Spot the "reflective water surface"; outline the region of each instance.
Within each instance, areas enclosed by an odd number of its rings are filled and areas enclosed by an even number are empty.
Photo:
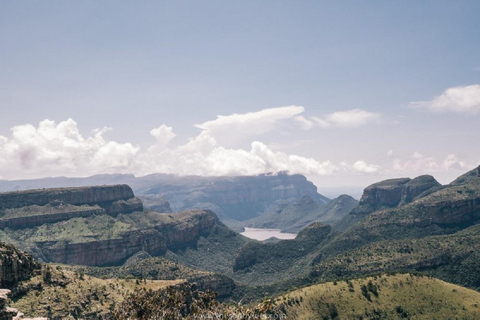
[[[247,237],[253,239],[261,241],[265,240],[269,238],[274,237],[278,239],[293,239],[295,238],[297,234],[291,233],[284,233],[279,229],[274,229],[254,228],[243,228],[246,230],[240,234]]]

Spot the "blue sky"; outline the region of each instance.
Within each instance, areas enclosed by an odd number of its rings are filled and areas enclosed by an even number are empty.
[[[387,177],[406,176],[430,173],[446,182],[480,162],[480,152],[475,148],[480,110],[478,103],[480,76],[480,2],[475,1],[79,1],[1,1],[0,6],[0,130],[0,160],[5,166],[0,176],[6,179],[59,175],[86,175],[98,172],[129,171],[142,175],[167,156],[178,161],[197,162],[217,156],[209,165],[192,171],[174,166],[175,160],[154,169],[185,174],[247,174],[269,169],[285,168],[307,174],[318,186],[361,186]],[[54,128],[71,118],[75,124],[64,125],[92,143],[75,147],[75,154],[61,148],[65,142],[39,132],[39,123],[46,119],[55,121]],[[271,164],[265,155],[227,166],[222,171],[215,170],[219,162],[239,161],[242,151],[252,154],[254,141],[260,142],[278,159],[287,156],[283,163]],[[247,113],[256,119],[254,125],[231,125],[231,121],[251,121],[251,117],[229,118],[229,124],[213,132],[195,126],[229,115]],[[261,110],[291,106],[304,106],[303,112],[275,117],[286,109],[273,111],[274,123],[257,115]],[[320,122],[330,115],[357,109],[366,113],[340,114],[340,117],[357,117],[353,125]],[[185,146],[203,132],[215,140],[213,149]],[[470,102],[466,108],[455,106],[450,93],[435,102],[448,88],[460,88],[455,97],[467,95]],[[324,172],[325,166],[296,166],[292,155],[322,163],[329,160],[334,166]],[[71,162],[80,152],[90,164],[87,168]],[[92,129],[111,127],[96,140]],[[456,165],[443,165],[448,155],[456,155]],[[352,169],[359,160],[373,170]],[[158,129],[156,137],[150,131],[163,125],[172,131]],[[37,129],[27,134],[17,133],[27,131],[25,123]],[[93,158],[102,160],[102,166],[94,166]],[[298,116],[308,121],[301,125]]]

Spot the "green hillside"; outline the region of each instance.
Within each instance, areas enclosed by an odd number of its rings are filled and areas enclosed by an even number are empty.
[[[288,319],[306,320],[315,319],[429,319],[480,319],[480,293],[472,290],[432,278],[407,274],[397,274],[334,282],[319,284],[297,290],[276,298],[277,304],[286,302],[284,310]]]

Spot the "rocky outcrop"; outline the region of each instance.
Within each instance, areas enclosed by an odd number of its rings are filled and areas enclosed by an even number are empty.
[[[159,255],[165,253],[167,249],[166,243],[164,238],[157,230],[146,230],[144,231],[136,231],[123,234],[122,237],[105,240],[96,240],[85,242],[72,243],[65,241],[50,241],[37,244],[41,251],[45,262],[50,262],[66,264],[74,264],[94,266],[117,265],[122,263],[130,256],[140,251],[145,251],[152,255]]]
[[[114,186],[99,186],[72,188],[64,188],[32,190],[4,193],[0,193],[0,229],[9,228],[14,229],[29,228],[42,225],[48,223],[54,223],[67,220],[74,218],[86,218],[94,215],[105,214],[115,216],[121,213],[126,214],[138,211],[143,211],[143,205],[140,199],[135,197],[131,188],[126,185],[116,185]]]
[[[147,197],[160,196],[166,199],[175,211],[179,211],[194,208],[214,210],[222,220],[237,220],[242,221],[256,217],[266,212],[273,207],[283,201],[293,201],[307,195],[318,204],[325,204],[329,199],[317,193],[317,187],[301,175],[290,175],[281,173],[279,174],[237,177],[171,177],[152,187],[139,190],[139,195]]]
[[[172,209],[171,208],[170,203],[161,196],[157,195],[153,195],[155,196],[143,196],[139,197],[142,201],[143,202],[146,209],[161,213],[172,213]]]
[[[0,288],[11,288],[20,281],[29,279],[35,271],[40,268],[39,264],[33,260],[31,256],[22,252],[12,245],[0,243]]]
[[[23,313],[18,311],[17,309],[9,307],[6,306],[8,298],[8,295],[10,295],[11,291],[7,289],[0,289],[0,320],[47,320],[47,318],[40,317],[30,318],[26,318]]]
[[[421,197],[425,196],[429,193],[436,191],[441,187],[441,184],[436,181],[432,176],[428,175],[423,175],[415,178],[406,183],[403,188],[402,193],[401,200],[398,205],[402,205],[413,202],[417,197]]]
[[[68,178],[64,177],[14,181],[0,181],[0,191],[32,189],[42,187],[71,187],[102,184],[115,184],[124,183],[132,187],[138,197],[145,199],[144,204],[148,209],[158,212],[170,212],[165,202],[157,200],[162,198],[170,203],[172,211],[177,212],[192,209],[206,209],[214,211],[224,222],[235,220],[242,221],[264,214],[283,201],[293,201],[307,195],[320,205],[327,203],[329,199],[319,194],[315,185],[304,176],[297,174],[291,175],[284,172],[272,174],[266,174],[255,176],[219,177],[179,176],[168,174],[154,174],[136,178],[132,175],[99,175],[83,178]]]
[[[94,186],[86,187],[64,188],[41,189],[0,193],[0,208],[7,209],[24,207],[34,205],[43,206],[49,204],[62,203],[76,205],[99,205],[103,207],[110,205],[115,202],[121,200],[128,200],[135,197],[133,191],[128,185],[114,185],[112,186]]]
[[[392,179],[382,181],[371,185],[364,189],[364,192],[357,207],[352,210],[351,214],[362,215],[368,214],[375,211],[387,208],[392,208],[409,203],[415,200],[415,199],[429,190],[436,190],[441,186],[432,176],[424,175],[415,178],[415,179],[406,178]]]
[[[39,242],[35,244],[42,254],[41,258],[46,262],[51,262],[67,264],[76,264],[94,266],[119,265],[137,252],[145,252],[153,256],[163,255],[168,249],[173,250],[184,248],[195,243],[201,235],[206,235],[218,223],[218,219],[213,212],[201,210],[190,210],[173,215],[150,212],[139,212],[127,215],[120,215],[118,219],[120,223],[130,223],[133,230],[120,233],[113,237],[102,239],[102,234],[94,235],[87,241],[75,241],[56,240],[53,234],[51,241]]]
[[[0,229],[8,228],[13,229],[17,229],[30,228],[48,223],[54,223],[74,218],[89,217],[94,215],[103,214],[106,212],[103,208],[91,209],[85,208],[85,210],[78,210],[55,213],[43,214],[37,214],[29,216],[16,216],[4,218],[0,218]]]
[[[479,166],[474,169],[462,175],[449,184],[452,186],[456,186],[480,180],[480,166]]]

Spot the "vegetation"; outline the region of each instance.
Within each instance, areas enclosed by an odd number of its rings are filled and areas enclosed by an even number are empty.
[[[14,289],[16,293],[10,306],[21,310],[28,316],[42,316],[51,319],[77,319],[81,318],[94,319],[108,319],[108,317],[118,304],[122,302],[129,293],[142,289],[155,290],[183,282],[183,280],[157,280],[113,279],[100,279],[88,276],[81,272],[76,272],[65,270],[60,266],[54,266],[44,265],[41,273],[22,283]]]
[[[398,274],[396,275],[383,275],[345,281],[341,281],[319,284],[297,290],[276,298],[276,302],[290,301],[283,310],[289,319],[400,319],[404,318],[413,319],[480,319],[480,293],[465,288],[428,277],[408,274]]]

